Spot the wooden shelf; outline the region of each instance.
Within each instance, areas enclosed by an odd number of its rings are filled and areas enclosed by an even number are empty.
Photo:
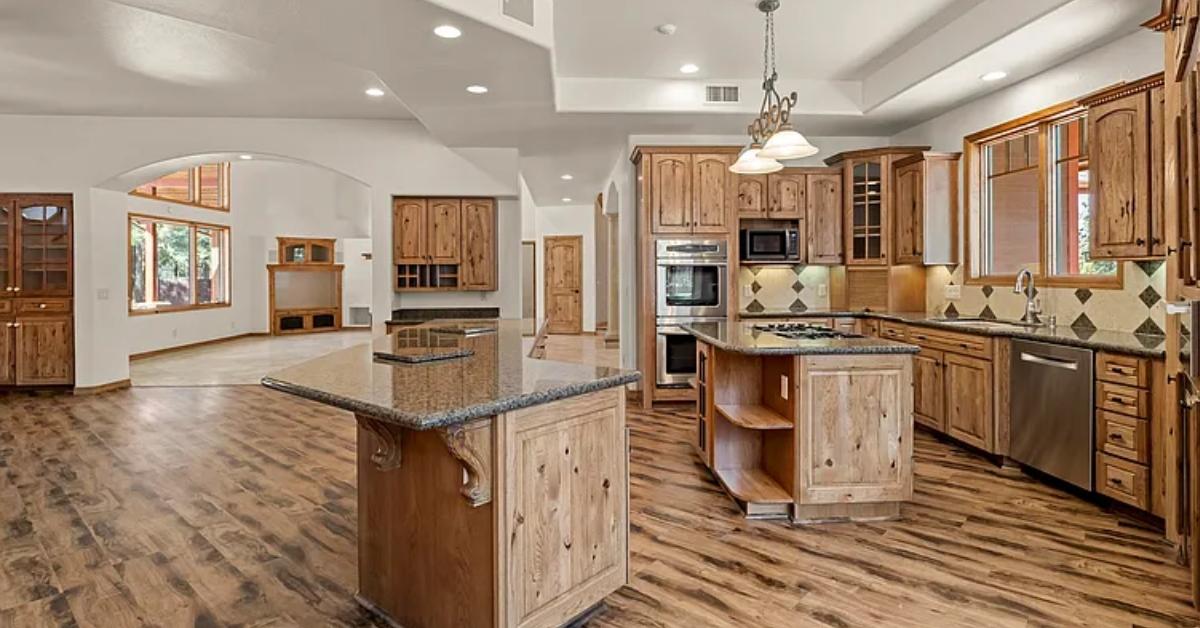
[[[753,430],[777,430],[790,429],[794,426],[792,422],[775,411],[762,405],[735,405],[715,404],[716,411],[731,423],[740,427]]]
[[[790,504],[794,499],[769,475],[761,468],[727,468],[714,470],[717,478],[735,498],[747,503],[762,504]]]

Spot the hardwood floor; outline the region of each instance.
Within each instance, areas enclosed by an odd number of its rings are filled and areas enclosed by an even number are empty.
[[[257,387],[138,388],[93,396],[0,395],[0,626],[362,626],[372,622],[352,601],[356,580],[354,422],[348,415]],[[632,584],[608,598],[609,609],[593,626],[1139,626],[1196,625],[1200,619],[1188,603],[1187,571],[1171,562],[1165,545],[1153,531],[1034,480],[1000,471],[982,459],[922,434],[917,439],[916,496],[896,522],[792,528],[784,523],[744,521],[693,455],[685,416],[667,411],[642,412],[629,405],[632,440]]]

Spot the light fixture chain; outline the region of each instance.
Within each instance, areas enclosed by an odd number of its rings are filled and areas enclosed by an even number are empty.
[[[770,73],[772,77],[776,75],[776,50],[775,39],[774,16],[774,12],[772,12],[767,14],[767,19],[768,39],[770,51]]]
[[[771,14],[767,13],[765,24],[763,62],[763,79],[764,85],[769,76],[771,41]]]

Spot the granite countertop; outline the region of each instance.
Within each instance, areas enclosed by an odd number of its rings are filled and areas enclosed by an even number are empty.
[[[754,323],[721,322],[683,324],[683,329],[702,341],[724,350],[751,355],[832,355],[863,354],[916,354],[919,350],[917,346],[869,337],[834,339],[790,339],[765,331],[754,329]]]
[[[461,321],[434,321],[421,326],[404,328],[366,344],[335,352],[270,374],[262,379],[263,386],[415,430],[424,430],[450,426],[493,415],[623,385],[639,380],[639,372],[528,358],[524,353],[520,320]],[[433,354],[448,348],[466,348],[473,352],[470,356],[415,364],[401,364],[377,359],[374,353],[404,354],[427,351]],[[453,325],[477,327],[480,322],[496,327],[496,332],[471,335],[435,332],[432,328]]]
[[[784,311],[766,311],[757,313],[742,312],[738,315],[744,319],[779,319],[840,317],[871,318],[901,322],[908,324],[990,336],[1017,338],[1155,358],[1165,357],[1166,340],[1164,336],[1138,334],[1108,330],[1073,328],[1067,326],[1045,327],[1029,329],[1003,329],[966,323],[946,323],[945,319],[921,312],[810,311],[799,313]]]

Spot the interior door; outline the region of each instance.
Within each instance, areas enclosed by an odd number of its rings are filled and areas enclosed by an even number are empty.
[[[582,332],[583,301],[582,296],[582,236],[548,236],[544,238],[544,252],[545,314],[548,333],[567,334],[578,334]]]

